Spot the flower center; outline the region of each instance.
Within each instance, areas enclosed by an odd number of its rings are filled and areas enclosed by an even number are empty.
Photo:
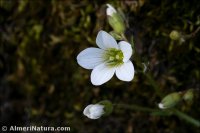
[[[108,66],[111,67],[119,66],[119,65],[123,64],[123,56],[124,58],[122,51],[114,48],[109,48],[111,49],[107,49],[104,55],[104,57],[103,57]]]

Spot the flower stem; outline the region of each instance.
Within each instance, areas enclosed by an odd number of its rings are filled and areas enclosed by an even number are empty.
[[[124,40],[128,42],[128,40],[125,35],[126,34],[122,33],[121,36]]]
[[[182,112],[178,110],[175,109],[174,108],[173,113],[180,118],[185,120],[194,125],[198,127],[200,127],[200,121],[197,120]]]
[[[122,104],[112,104],[115,106],[120,108],[124,108],[133,110],[145,112],[153,113],[157,112],[156,113],[166,114],[166,116],[169,116],[174,114],[175,115],[181,119],[183,119],[188,122],[194,125],[195,126],[200,127],[200,121],[199,121],[184,113],[176,109],[164,110],[156,109],[145,107],[139,106],[134,104],[128,105],[130,104],[124,104],[120,103]]]
[[[163,95],[161,92],[159,87],[155,80],[153,79],[150,73],[145,73],[147,74],[144,74],[149,82],[150,82],[157,95],[160,97],[164,96]]]
[[[182,36],[186,39],[189,39],[195,37],[200,30],[200,26],[198,27],[197,28],[194,32],[193,32],[189,34]]]
[[[158,109],[154,109],[146,107],[144,107],[132,104],[131,105],[125,104],[113,104],[116,106],[120,108],[124,108],[131,109],[139,111],[148,112],[156,112],[161,110]]]

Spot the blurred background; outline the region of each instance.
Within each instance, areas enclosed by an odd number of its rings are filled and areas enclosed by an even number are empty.
[[[197,0],[192,2],[185,0],[180,1],[168,0],[159,1],[155,0],[96,0],[92,1],[88,0],[83,0],[79,1],[73,0],[0,0],[0,120],[1,125],[10,125],[27,126],[31,125],[46,126],[68,126],[72,128],[70,132],[87,133],[176,133],[199,132],[199,128],[173,115],[167,116],[153,115],[149,113],[140,111],[120,108],[114,108],[113,113],[109,116],[94,120],[89,119],[82,114],[83,109],[89,104],[98,102],[106,99],[116,103],[136,104],[145,107],[155,108],[158,109],[157,104],[163,99],[158,96],[154,89],[156,83],[163,96],[176,91],[184,91],[190,89],[195,89],[196,93],[192,103],[181,102],[176,108],[198,120],[200,119],[199,93],[200,79],[200,43],[200,34],[199,30],[200,22],[200,1]],[[127,28],[126,32],[127,36],[134,35],[134,42],[136,47],[136,51],[147,66],[147,70],[144,74],[137,72],[139,68],[133,57],[136,73],[133,81],[128,83],[120,81],[115,77],[104,85],[96,87],[91,84],[90,79],[90,75],[91,71],[83,68],[77,64],[76,57],[82,50],[88,47],[96,47],[95,41],[98,31],[102,29],[108,32],[112,30],[107,21],[106,12],[106,3],[110,3],[115,7],[123,12],[126,18],[126,22]],[[169,34],[175,30],[184,38],[177,40],[170,39]],[[145,74],[150,72],[155,82],[152,82]]]

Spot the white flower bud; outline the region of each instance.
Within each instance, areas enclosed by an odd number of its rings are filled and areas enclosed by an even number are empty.
[[[89,105],[84,109],[83,114],[86,116],[91,119],[97,119],[101,117],[104,113],[104,106],[99,104],[91,104]]]
[[[123,20],[122,16],[118,13],[114,7],[109,4],[107,4],[106,15],[107,13],[108,21],[110,25],[117,34],[123,34],[125,30],[126,27],[125,26],[124,20]]]
[[[106,9],[106,13],[108,16],[112,16],[112,14],[117,12],[114,7],[109,4],[105,4],[109,7]]]

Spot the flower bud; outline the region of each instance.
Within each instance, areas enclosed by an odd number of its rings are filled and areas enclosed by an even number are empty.
[[[113,109],[113,104],[109,101],[108,100],[104,100],[104,101],[99,102],[99,104],[104,106],[104,115],[110,115],[112,113]]]
[[[158,104],[159,108],[164,109],[170,108],[174,106],[179,102],[180,102],[182,98],[181,97],[181,93],[175,92],[170,94],[169,94],[162,99],[161,103]]]
[[[192,101],[194,97],[194,93],[193,89],[188,89],[190,90],[187,90],[183,96],[183,99],[186,101],[191,102]]]
[[[115,9],[114,7],[113,7],[109,4],[107,4],[107,6],[106,13],[108,17],[108,21],[111,27],[112,27],[115,32],[120,34],[124,33],[125,29],[125,26],[124,21],[121,16]]]
[[[116,31],[112,31],[110,32],[109,32],[111,36],[112,36],[117,40],[123,40],[123,37],[115,32]]]
[[[115,13],[117,13],[117,12],[114,7],[109,4],[107,4],[106,14],[109,16],[111,16]]]
[[[108,115],[112,112],[113,108],[113,106],[111,102],[106,100],[104,101],[102,101],[96,104],[91,104],[86,107],[83,112],[84,115],[91,119],[97,119],[104,115]]]
[[[92,119],[97,119],[101,117],[104,113],[104,109],[103,111],[104,106],[99,104],[91,104],[89,105],[84,109],[83,114],[89,118]]]
[[[179,40],[181,37],[180,33],[178,31],[174,30],[172,31],[171,31],[170,35],[169,35],[172,40]]]

